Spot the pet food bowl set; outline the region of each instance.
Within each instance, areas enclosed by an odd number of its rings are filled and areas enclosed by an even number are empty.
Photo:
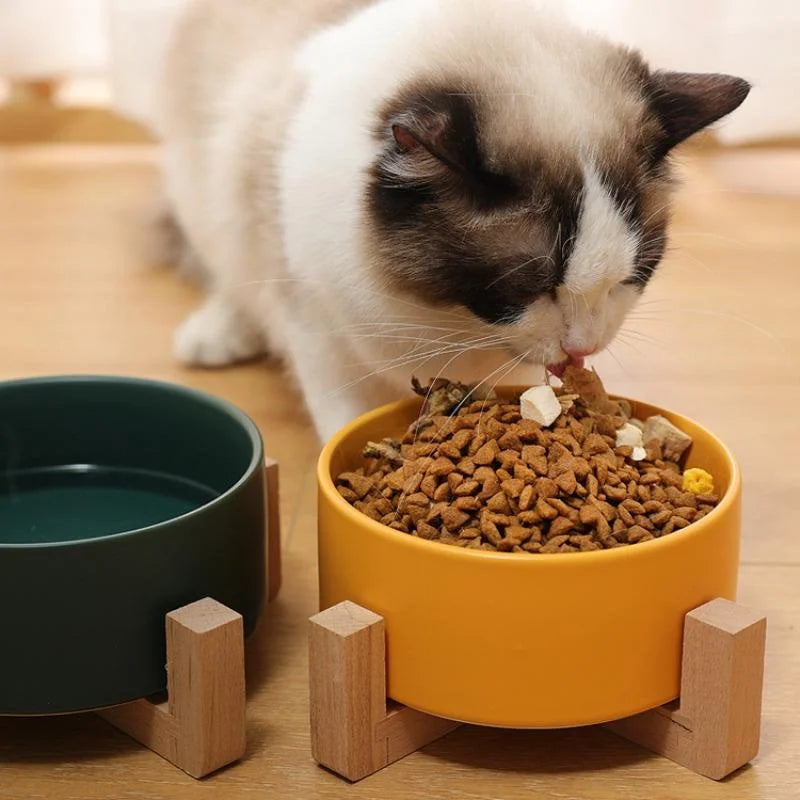
[[[417,398],[382,407],[355,420],[327,444],[318,463],[320,608],[312,635],[312,658],[316,636],[319,655],[330,659],[331,638],[340,635],[343,659],[354,645],[355,633],[378,625],[385,630],[385,695],[412,711],[417,721],[426,716],[440,720],[431,729],[436,736],[448,728],[441,720],[507,727],[550,728],[627,720],[680,697],[686,717],[687,646],[683,646],[686,614],[697,609],[705,625],[728,625],[731,637],[763,637],[763,621],[735,605],[740,531],[740,478],[738,468],[727,447],[699,424],[663,409],[632,401],[637,417],[662,414],[694,438],[687,466],[702,466],[713,474],[722,500],[712,512],[680,533],[628,547],[574,554],[526,555],[457,548],[399,533],[365,516],[344,500],[335,489],[334,476],[362,465],[361,450],[366,441],[401,435],[418,415],[421,401]],[[351,768],[337,752],[327,752],[326,719],[317,717],[317,759],[343,774]],[[327,686],[314,687],[315,672],[312,664],[312,711],[334,713]],[[759,664],[757,659],[741,668],[755,681],[760,704]],[[749,749],[758,742],[757,712],[749,723]],[[368,772],[384,764],[367,760],[360,767]],[[694,766],[719,778],[721,768]],[[724,683],[727,678],[721,673],[712,680]],[[371,722],[386,729],[386,719]]]
[[[355,781],[464,723],[539,729],[609,722],[615,731],[710,777],[721,778],[754,756],[758,746],[765,620],[735,604],[739,538],[740,477],[727,448],[703,427],[670,412],[633,402],[638,415],[662,413],[694,438],[688,465],[701,465],[714,475],[722,502],[685,532],[611,551],[536,556],[463,550],[398,533],[361,514],[339,495],[332,480],[340,472],[358,466],[364,442],[402,433],[420,410],[418,398],[374,410],[349,424],[326,445],[318,461],[320,609],[310,622],[311,743],[316,761]],[[0,383],[0,630],[0,715],[53,714],[98,709],[101,716],[198,778],[236,759],[244,753],[245,709],[243,640],[255,626],[266,593],[274,597],[280,582],[276,463],[265,459],[259,433],[250,418],[223,401],[184,387],[129,378],[55,377]],[[167,688],[167,702],[146,699]],[[678,708],[663,705],[679,697]]]
[[[180,667],[169,670],[169,705],[130,702],[165,690],[168,680],[165,663],[206,671],[209,690],[215,681],[224,685],[239,712],[232,714],[223,756],[237,758],[243,745],[244,681],[235,655],[244,637],[254,629],[266,591],[266,554],[265,463],[261,438],[253,421],[227,403],[195,390],[158,382],[116,377],[53,377],[0,383],[0,593],[2,652],[0,663],[0,714],[22,715],[63,713],[117,706],[102,713],[138,738],[154,737],[162,726],[179,745],[183,734],[175,731],[176,703],[202,704],[203,697],[187,698]],[[213,744],[192,746],[201,756],[190,773],[221,767]],[[234,655],[222,674],[215,650],[230,647]],[[184,717],[202,713],[202,708],[187,708]]]

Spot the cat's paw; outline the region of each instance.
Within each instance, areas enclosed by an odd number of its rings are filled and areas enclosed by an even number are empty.
[[[256,357],[265,352],[265,343],[261,333],[234,305],[219,298],[213,298],[188,317],[177,330],[174,339],[173,351],[177,359],[188,366],[219,367]]]

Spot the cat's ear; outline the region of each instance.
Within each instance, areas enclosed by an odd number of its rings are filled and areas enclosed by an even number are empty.
[[[746,98],[751,88],[749,83],[743,79],[725,74],[705,73],[689,73],[665,71],[655,71],[650,76],[650,104],[660,121],[663,131],[663,136],[657,148],[657,155],[662,156],[675,146],[697,132],[736,109]]]
[[[417,99],[391,115],[388,124],[393,171],[403,174],[409,179],[422,181],[434,179],[448,171],[469,172],[477,166],[479,159],[474,117],[468,103],[461,96],[442,94],[434,96],[429,95]]]

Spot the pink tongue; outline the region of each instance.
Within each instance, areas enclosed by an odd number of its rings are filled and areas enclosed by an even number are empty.
[[[556,377],[562,378],[567,366],[573,366],[579,368],[579,369],[584,367],[584,357],[568,357],[567,359],[555,364],[547,366],[548,371]]]

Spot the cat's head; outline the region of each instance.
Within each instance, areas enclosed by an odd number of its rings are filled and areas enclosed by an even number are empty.
[[[726,75],[652,71],[637,53],[533,15],[504,14],[501,7],[522,8],[517,1],[464,5],[471,10],[445,30],[430,28],[421,56],[416,52],[399,89],[379,108],[373,131],[378,151],[370,172],[365,202],[370,257],[394,288],[428,304],[463,308],[508,335],[512,349],[554,369],[607,346],[664,255],[669,208],[670,174],[668,156],[674,146],[739,106],[750,90],[747,81]]]

